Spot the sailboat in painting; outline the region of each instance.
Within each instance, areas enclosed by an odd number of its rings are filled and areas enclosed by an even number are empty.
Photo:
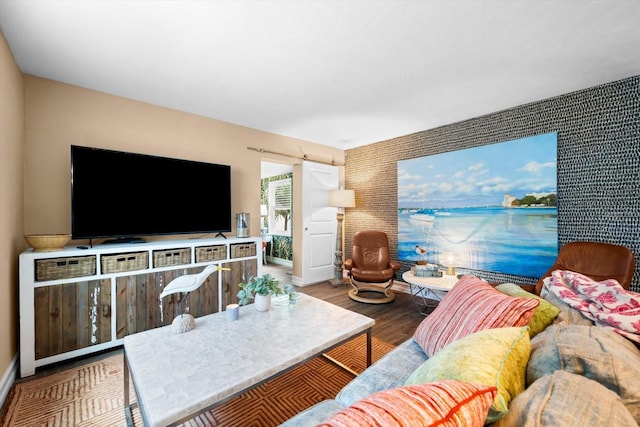
[[[410,218],[413,220],[428,222],[433,222],[436,216],[422,213],[411,214]]]

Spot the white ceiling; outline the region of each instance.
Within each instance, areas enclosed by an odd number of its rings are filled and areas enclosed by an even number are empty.
[[[22,72],[300,139],[345,149],[420,131],[631,76],[640,75],[640,0],[575,1],[553,0],[478,1],[474,0],[376,1],[254,1],[122,1],[0,0],[0,26]]]

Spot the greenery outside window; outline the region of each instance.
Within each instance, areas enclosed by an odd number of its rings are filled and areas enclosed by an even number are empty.
[[[271,234],[291,236],[292,206],[292,193],[291,178],[281,179],[283,180],[270,181],[268,184],[269,228],[268,232]]]

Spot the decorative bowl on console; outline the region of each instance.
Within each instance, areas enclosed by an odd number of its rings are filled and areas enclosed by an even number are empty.
[[[27,243],[37,252],[46,252],[60,250],[71,240],[71,234],[30,234],[24,236]]]

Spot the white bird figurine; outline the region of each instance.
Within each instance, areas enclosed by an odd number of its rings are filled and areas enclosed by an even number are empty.
[[[186,293],[184,297],[178,304],[178,314],[172,322],[172,329],[174,333],[182,333],[187,332],[195,328],[195,321],[192,315],[184,312],[184,305],[190,293],[199,288],[212,273],[223,270],[231,270],[218,265],[209,265],[199,273],[180,276],[171,281],[163,290],[159,297],[162,308],[162,299],[166,296],[178,293]]]
[[[202,285],[209,275],[217,271],[224,270],[231,270],[228,268],[224,268],[217,265],[209,265],[199,273],[180,276],[171,281],[163,290],[159,297],[161,299],[166,296],[177,293],[188,293],[196,290]]]
[[[427,252],[428,252],[427,249],[422,247],[418,245],[416,245],[415,248],[415,252],[420,255],[422,261],[424,261],[424,258]]]

